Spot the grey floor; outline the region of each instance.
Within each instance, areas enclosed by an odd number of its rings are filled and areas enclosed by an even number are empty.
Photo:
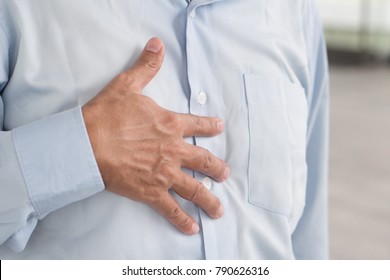
[[[390,259],[390,67],[356,66],[351,67],[339,66],[330,68],[331,80],[330,155],[330,191],[329,195],[330,243],[330,258],[335,259]]]

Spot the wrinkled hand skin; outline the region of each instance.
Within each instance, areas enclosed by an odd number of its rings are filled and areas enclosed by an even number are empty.
[[[201,183],[182,171],[183,167],[200,172],[221,182],[228,178],[230,171],[225,162],[211,154],[208,150],[186,143],[184,137],[198,136],[211,137],[223,132],[224,124],[222,120],[210,117],[204,117],[188,114],[179,114],[166,110],[158,105],[149,97],[142,95],[142,89],[150,82],[160,69],[164,56],[164,46],[159,38],[151,38],[135,63],[131,68],[115,77],[100,93],[82,108],[83,116],[97,163],[107,190],[130,199],[143,202],[152,207],[185,234],[194,234],[199,231],[199,227],[193,218],[182,209],[169,192],[170,188],[183,198],[192,202],[200,207],[212,218],[220,218],[224,211],[220,200],[204,187]]]

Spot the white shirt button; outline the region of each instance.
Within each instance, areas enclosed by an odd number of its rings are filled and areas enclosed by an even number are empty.
[[[194,9],[189,15],[191,19],[194,19],[196,15],[196,13]]]
[[[207,99],[207,94],[205,92],[201,91],[198,94],[197,100],[200,105],[204,105],[206,103]]]
[[[209,177],[204,177],[201,183],[209,190],[210,190],[213,184],[212,179]]]

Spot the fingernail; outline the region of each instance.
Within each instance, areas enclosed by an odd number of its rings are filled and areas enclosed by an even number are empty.
[[[217,121],[216,128],[217,126],[217,131],[220,132],[222,132],[224,129],[224,122],[220,120],[221,121]]]
[[[223,216],[224,214],[224,208],[222,204],[221,204],[218,210],[218,216],[219,218]]]
[[[229,167],[225,167],[224,174],[224,178],[225,180],[229,178],[230,174],[230,168]]]
[[[199,226],[195,223],[194,223],[191,228],[191,233],[194,234],[198,233],[199,231]]]
[[[160,40],[156,38],[153,38],[149,40],[145,47],[145,50],[148,51],[155,53],[159,53],[162,47],[162,44]]]

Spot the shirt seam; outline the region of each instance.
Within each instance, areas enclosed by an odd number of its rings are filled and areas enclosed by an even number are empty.
[[[31,191],[30,186],[27,179],[26,178],[26,172],[22,164],[21,165],[20,154],[21,152],[16,144],[17,140],[17,136],[15,134],[13,130],[11,133],[13,140],[13,145],[16,152],[16,156],[21,172],[23,176],[23,180],[24,180],[27,191],[29,195],[30,200],[35,212],[36,212],[37,217],[40,218],[40,214],[37,208],[32,195]]]
[[[99,188],[103,187],[103,191],[105,188],[104,184],[102,185],[102,180],[101,176],[100,171],[97,164],[89,138],[89,136],[83,118],[81,106],[77,106],[78,108],[78,118],[79,116],[81,123],[77,122],[77,126],[78,126],[82,135],[87,137],[84,140],[87,147],[87,149],[83,149],[84,154],[88,160],[88,165],[93,169],[93,173],[92,176],[95,187]]]

